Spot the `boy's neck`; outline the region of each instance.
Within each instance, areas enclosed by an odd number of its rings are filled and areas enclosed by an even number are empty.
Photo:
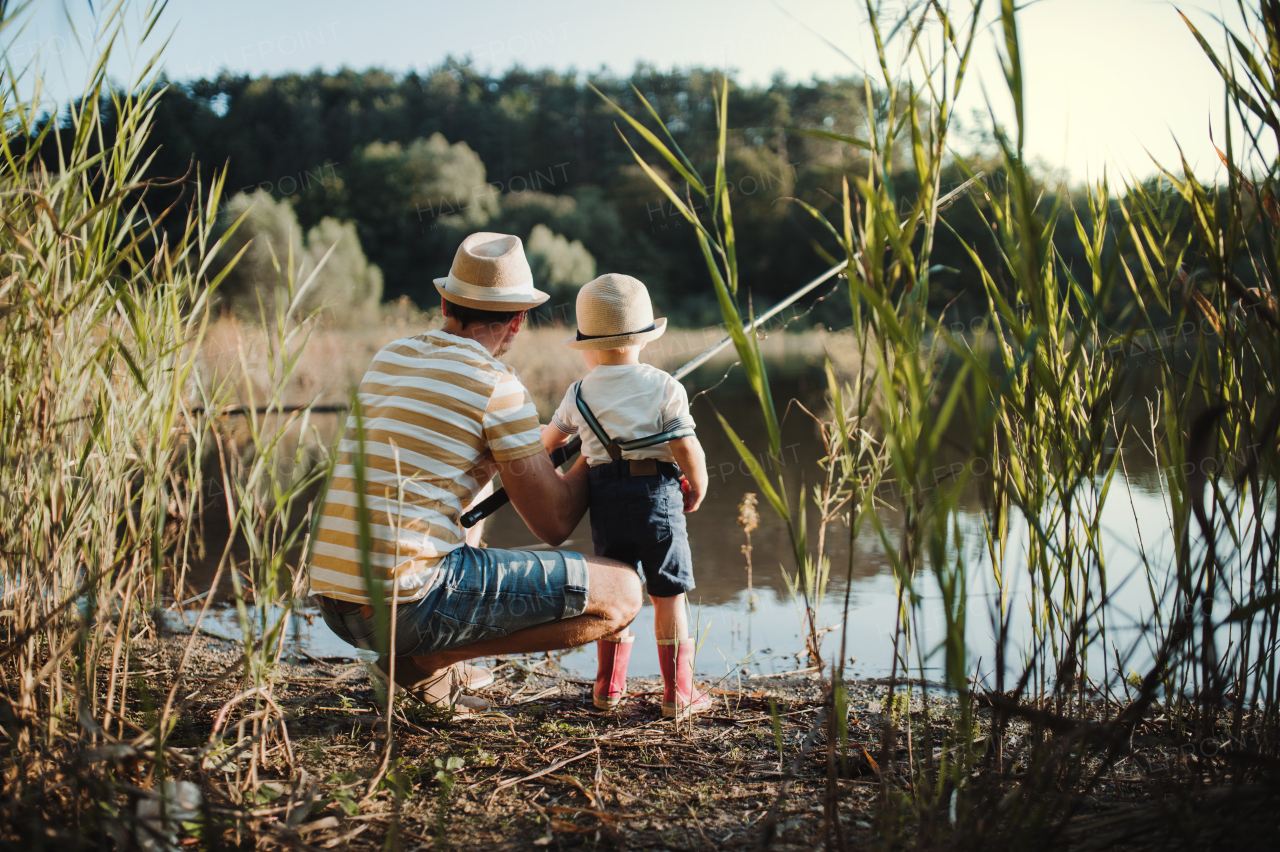
[[[640,347],[628,347],[623,349],[595,350],[596,366],[610,366],[635,365],[639,364]]]

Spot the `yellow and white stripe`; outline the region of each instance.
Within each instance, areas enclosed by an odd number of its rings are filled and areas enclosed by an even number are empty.
[[[392,342],[376,355],[358,390],[364,428],[365,492],[372,546],[369,560],[382,593],[406,601],[422,596],[434,585],[440,560],[465,542],[458,520],[481,486],[478,470],[482,460],[513,461],[542,451],[537,413],[529,395],[515,374],[474,341],[436,331]],[[313,545],[309,568],[312,593],[362,603],[370,601],[361,572],[355,468],[351,457],[359,450],[354,416],[349,417]]]

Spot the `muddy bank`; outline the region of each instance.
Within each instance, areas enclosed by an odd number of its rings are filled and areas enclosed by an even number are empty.
[[[773,831],[773,849],[815,849],[826,833],[824,804],[834,777],[843,839],[849,848],[928,841],[908,818],[905,794],[919,781],[905,769],[928,752],[938,761],[956,720],[954,699],[930,688],[928,731],[917,719],[896,733],[892,755],[883,748],[883,726],[903,719],[904,699],[886,704],[886,683],[848,682],[848,765],[828,766],[823,683],[814,673],[745,678],[711,684],[718,702],[712,713],[678,723],[661,718],[659,681],[631,679],[632,695],[618,712],[600,713],[591,707],[589,681],[566,674],[548,654],[494,660],[496,681],[479,693],[494,702],[492,712],[459,718],[400,698],[392,714],[388,744],[385,698],[363,662],[343,657],[282,659],[256,695],[239,668],[243,650],[237,643],[198,636],[179,696],[183,709],[167,744],[169,783],[185,782],[194,804],[165,824],[155,800],[161,789],[146,729],[182,655],[187,636],[173,635],[137,645],[131,665],[149,684],[91,759],[76,758],[89,768],[78,783],[107,796],[113,817],[93,829],[118,838],[147,833],[146,848],[416,849],[423,847],[515,849],[603,844],[607,848],[716,849],[758,846],[763,832]],[[1211,831],[1237,831],[1276,819],[1252,807],[1253,822],[1221,819],[1212,789],[1192,795],[1172,783],[1196,759],[1154,718],[1141,726],[1132,750],[1082,796],[1070,790],[1089,770],[1059,779],[1046,805],[1065,821],[1058,836],[1068,847],[1097,848],[1123,842],[1140,826],[1146,843],[1169,829],[1168,809],[1187,815],[1188,796],[1201,795]],[[1035,733],[1016,720],[1005,731],[1001,757],[1005,770],[988,791],[1007,799],[1027,778]],[[45,844],[85,840],[85,826],[70,828],[40,819]],[[977,752],[992,748],[990,709],[978,710]],[[17,849],[26,841],[24,828],[10,821],[0,844]],[[1204,761],[1202,782],[1212,782],[1215,761]],[[47,818],[56,816],[56,794],[41,807]],[[1251,801],[1248,793],[1230,799],[1233,809]],[[913,714],[921,710],[921,689],[911,699]]]

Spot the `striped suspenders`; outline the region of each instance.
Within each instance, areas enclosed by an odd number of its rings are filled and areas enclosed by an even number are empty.
[[[578,409],[597,438],[605,447],[611,458],[616,461],[622,457],[623,451],[639,449],[667,442],[679,438],[692,436],[696,434],[692,427],[684,427],[641,438],[624,441],[618,441],[609,437],[581,395],[581,381],[575,385],[574,394]]]

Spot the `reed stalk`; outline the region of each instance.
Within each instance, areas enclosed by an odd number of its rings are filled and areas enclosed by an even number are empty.
[[[891,20],[871,1],[865,11],[877,48],[878,78],[866,78],[862,132],[795,131],[850,147],[858,164],[831,210],[802,205],[845,255],[853,334],[867,357],[852,389],[829,380],[830,419],[816,418],[826,449],[820,485],[794,502],[754,466],[758,488],[789,528],[797,573],[788,577],[815,660],[817,611],[824,593],[826,524],[837,518],[849,526],[851,580],[854,539],[868,522],[892,567],[900,601],[879,762],[884,839],[896,843],[905,801],[928,842],[993,832],[1007,839],[1050,836],[1074,810],[1059,793],[1091,789],[1122,754],[1136,725],[1158,710],[1174,735],[1196,739],[1253,732],[1252,754],[1269,760],[1277,744],[1280,595],[1275,590],[1280,521],[1272,507],[1280,407],[1273,383],[1280,360],[1280,303],[1272,291],[1280,265],[1280,205],[1275,192],[1280,138],[1280,2],[1237,2],[1235,23],[1220,22],[1231,56],[1219,59],[1207,39],[1188,21],[1228,92],[1228,113],[1217,126],[1224,181],[1206,185],[1185,161],[1116,195],[1106,176],[1077,194],[1045,186],[1027,162],[1020,15],[1010,0],[985,15],[983,0],[970,0],[958,17],[946,3],[919,3]],[[960,336],[928,308],[934,277],[931,246],[943,230],[965,243],[938,208],[944,182],[978,178],[967,213],[988,224],[983,245],[964,244],[987,298],[984,331]],[[626,120],[714,211],[709,224],[698,221],[657,171],[636,158],[694,227],[729,328],[742,327],[731,212],[718,193],[729,101],[726,83],[716,104],[722,132],[715,190],[681,154],[627,115]],[[1013,122],[991,126],[1000,152],[995,176],[983,176],[949,149],[948,136],[979,31],[990,24],[998,34],[1006,99]],[[1162,554],[1140,539],[1135,560],[1107,537],[1128,448],[1156,455],[1173,550]],[[1009,722],[1017,717],[1030,725],[1034,758],[1028,781],[1016,786],[1003,750]],[[773,406],[767,373],[749,340],[735,341],[773,439]],[[936,670],[955,702],[942,749],[935,748],[927,683]],[[1151,602],[1137,639],[1117,629],[1133,618],[1115,603],[1128,584],[1147,586]],[[976,489],[984,505],[981,530],[965,530],[957,508],[964,489]],[[991,626],[997,657],[978,672],[970,638],[983,622]],[[848,757],[839,718],[829,734],[829,784]],[[1054,235],[1073,228],[1084,250],[1080,259],[1062,256]],[[940,464],[949,443],[976,460],[957,471]],[[826,817],[829,844],[844,836],[833,792]],[[925,593],[939,601],[938,636],[926,635]],[[844,637],[828,707],[842,707]],[[806,500],[820,511],[816,552],[807,539]],[[977,746],[979,692],[991,730]],[[883,510],[901,512],[901,535],[891,537]],[[881,481],[895,485],[889,507],[876,502]],[[752,457],[723,416],[722,424],[749,465]],[[916,705],[908,676],[914,668],[923,693]],[[1173,344],[1168,329],[1194,329]]]
[[[302,355],[312,323],[295,323],[286,312],[311,282],[296,280],[294,258],[280,258],[277,311],[260,317],[270,349],[260,386],[236,401],[229,382],[208,382],[200,356],[213,294],[234,260],[219,252],[239,223],[218,222],[223,174],[192,181],[194,197],[186,209],[152,209],[147,138],[164,87],[154,54],[122,88],[108,83],[107,60],[125,38],[127,4],[118,1],[101,10],[91,52],[96,59],[80,97],[53,114],[45,112],[36,70],[5,63],[0,89],[0,211],[0,611],[0,714],[4,720],[3,818],[26,848],[105,844],[143,832],[133,790],[154,787],[159,797],[191,790],[166,779],[195,778],[201,800],[228,803],[224,826],[235,830],[239,803],[257,801],[262,770],[293,765],[286,716],[273,692],[295,605],[306,585],[297,563],[305,539],[307,500],[327,475],[329,450],[314,434],[307,410],[287,409],[281,392]],[[215,598],[233,603],[243,649],[238,663],[222,673],[195,670],[196,649]],[[212,686],[235,684],[206,742],[193,742],[183,726],[184,711]],[[212,589],[194,614],[181,608],[197,565],[213,571]],[[218,552],[205,552],[204,525],[216,510],[232,532]],[[153,42],[163,5],[142,9],[141,44]],[[0,8],[0,38],[13,38],[22,9]],[[241,425],[230,424],[217,412],[235,401],[251,413]]]

